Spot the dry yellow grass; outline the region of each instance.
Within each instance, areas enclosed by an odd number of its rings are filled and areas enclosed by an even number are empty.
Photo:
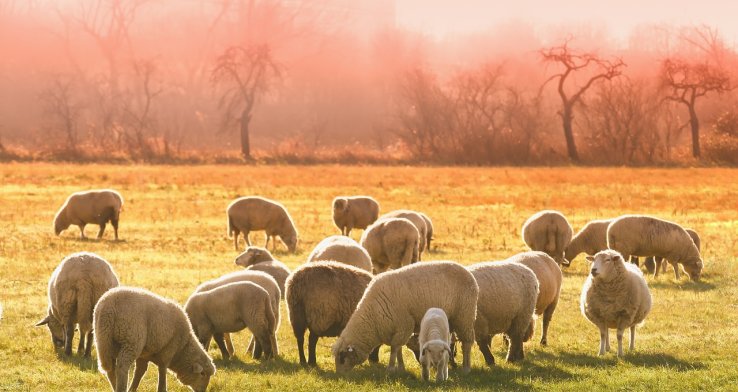
[[[298,255],[276,254],[292,268],[302,263],[313,246],[325,236],[338,233],[331,220],[330,202],[338,194],[370,194],[379,200],[383,211],[399,208],[414,208],[430,214],[436,227],[435,251],[423,259],[452,259],[467,264],[478,261],[500,259],[525,249],[518,232],[525,219],[537,210],[551,208],[563,211],[577,231],[587,220],[629,213],[653,214],[694,228],[702,235],[705,272],[702,284],[674,280],[671,273],[649,282],[655,299],[652,314],[638,333],[638,350],[619,361],[612,355],[596,358],[599,338],[596,329],[579,314],[578,301],[587,266],[581,256],[565,274],[562,298],[553,320],[547,349],[535,342],[525,345],[528,357],[521,365],[502,364],[488,370],[475,348],[473,371],[467,378],[452,370],[448,389],[567,390],[587,388],[637,390],[735,390],[738,371],[738,272],[734,271],[738,248],[738,171],[729,169],[478,168],[225,166],[144,166],[0,164],[0,301],[5,311],[0,326],[0,390],[106,390],[107,383],[92,360],[66,359],[54,352],[46,329],[31,327],[45,313],[47,280],[54,267],[67,254],[82,250],[94,251],[112,262],[124,284],[141,286],[183,303],[199,282],[238,268],[232,263],[236,253],[226,236],[225,209],[231,199],[245,195],[260,195],[281,201],[290,211],[301,233]],[[211,384],[213,392],[248,389],[305,390],[402,390],[426,388],[417,378],[420,370],[406,352],[409,374],[388,377],[383,368],[365,365],[344,379],[333,374],[329,348],[333,339],[322,339],[318,347],[319,370],[304,370],[297,365],[297,352],[285,310],[279,338],[283,359],[270,363],[259,363],[243,356],[231,363],[222,362],[216,348],[210,350],[219,369]],[[75,190],[109,187],[119,190],[126,199],[120,230],[122,242],[112,242],[110,231],[103,241],[79,241],[74,226],[59,238],[53,236],[52,217],[67,195]],[[153,390],[156,378],[151,366],[141,390]],[[247,333],[236,335],[237,350],[244,353]],[[492,352],[501,360],[503,352],[497,339]],[[185,390],[172,376],[169,390]],[[264,239],[259,233],[253,237],[260,245]],[[97,228],[88,227],[91,236]]]

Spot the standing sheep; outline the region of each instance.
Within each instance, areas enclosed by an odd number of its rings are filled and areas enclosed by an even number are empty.
[[[429,253],[431,250],[431,242],[433,238],[434,232],[434,230],[432,222],[429,216],[424,213],[420,212],[420,215],[424,220],[426,224],[426,243],[425,247]]]
[[[105,292],[119,285],[118,278],[109,263],[94,253],[83,252],[70,255],[64,258],[53,272],[48,285],[48,296],[49,300],[48,315],[35,326],[47,325],[51,333],[53,344],[58,347],[64,346],[65,355],[71,355],[72,349],[72,342],[75,331],[75,324],[79,326],[80,336],[78,348],[78,354],[82,354],[84,349],[84,357],[90,357],[93,337],[93,314],[94,306]]]
[[[85,239],[84,229],[87,224],[95,224],[100,226],[97,238],[101,239],[104,233],[107,223],[110,222],[114,229],[115,240],[118,240],[118,229],[120,213],[123,205],[123,198],[117,191],[109,189],[93,190],[74,193],[69,196],[57,213],[54,220],[54,232],[58,236],[71,225],[75,225],[79,227],[80,231],[80,238]]]
[[[316,366],[316,346],[319,338],[338,336],[343,330],[372,278],[371,274],[363,270],[330,260],[304,264],[293,272],[288,279],[286,285],[286,301],[288,306],[289,318],[297,343],[300,361],[301,365]],[[306,360],[304,350],[304,333],[309,330],[308,353],[308,359]]]
[[[665,259],[658,257],[650,257],[645,260],[645,264],[648,270],[654,273],[654,278],[658,277],[660,271],[665,273],[666,269],[667,261],[669,262],[672,266],[675,273],[675,277],[678,281],[680,279],[680,275],[678,263],[663,260]],[[698,234],[693,229],[689,228],[685,228],[685,230],[689,235],[692,239],[698,249],[701,253],[701,240]]]
[[[426,221],[419,212],[408,210],[396,210],[385,214],[380,217],[379,220],[383,220],[393,218],[403,218],[408,220],[416,227],[419,236],[418,249],[418,260],[420,260],[422,254],[426,248],[427,234],[428,230]]]
[[[336,235],[328,237],[321,241],[310,254],[307,260],[308,262],[321,261],[335,261],[353,266],[362,269],[371,273],[372,269],[372,263],[368,252],[357,242],[349,237]]]
[[[240,281],[224,285],[208,291],[197,292],[190,297],[184,307],[185,311],[189,318],[196,336],[204,348],[209,347],[210,339],[214,337],[224,359],[229,359],[230,355],[224,340],[224,334],[237,332],[245,328],[249,329],[264,351],[265,359],[274,358],[278,354],[276,336],[278,322],[275,315],[272,297],[263,287],[251,282]]]
[[[608,249],[607,242],[607,227],[612,222],[612,218],[605,220],[593,220],[589,222],[574,236],[566,247],[564,258],[570,263],[580,254],[584,253],[588,255],[594,255],[600,251]]]
[[[524,241],[531,250],[544,252],[551,256],[560,265],[568,266],[569,262],[564,257],[564,251],[571,240],[573,231],[570,225],[564,215],[557,211],[549,210],[545,210],[537,213],[530,217],[524,224],[522,228],[522,236]]]
[[[274,201],[255,196],[238,198],[227,207],[228,231],[229,237],[233,237],[235,250],[238,250],[238,234],[243,233],[247,245],[252,246],[248,235],[252,231],[266,230],[266,239],[265,248],[268,247],[269,239],[272,238],[273,251],[276,250],[276,243],[275,236],[279,236],[290,252],[295,253],[297,248],[298,235],[294,222],[283,205]]]
[[[629,263],[625,263],[623,257],[615,250],[604,250],[594,256],[587,256],[588,260],[593,262],[590,273],[585,282],[581,293],[580,305],[582,314],[600,330],[600,348],[599,355],[603,355],[609,348],[609,335],[608,330],[612,328],[617,329],[618,351],[617,356],[623,356],[622,341],[624,328],[630,328],[630,351],[635,349],[635,328],[643,322],[650,311],[652,302],[651,295],[642,273],[638,267]]]
[[[145,290],[126,287],[119,287],[110,290],[101,297],[94,310],[95,343],[98,351],[98,368],[108,379],[114,392],[126,392],[129,369],[135,363],[135,371],[129,391],[136,391],[150,361],[158,366],[158,392],[167,391],[167,369],[173,370],[179,380],[197,392],[204,392],[216,370],[211,359],[197,340],[184,310],[176,303]]]
[[[390,269],[397,269],[415,263],[419,258],[419,236],[418,231],[411,221],[403,218],[380,219],[365,230],[360,241],[361,246],[365,248],[370,256],[375,275]]]
[[[703,265],[699,250],[689,234],[678,224],[653,217],[640,215],[625,215],[613,220],[608,227],[607,235],[609,248],[618,252],[624,257],[635,256],[655,256],[668,260],[675,265],[678,263],[683,265],[685,270],[693,281],[699,281]],[[674,275],[679,276],[677,267]]]
[[[335,224],[341,231],[341,235],[349,236],[352,229],[356,228],[361,229],[365,229],[377,220],[379,213],[379,203],[374,199],[368,196],[340,196],[333,199],[333,219]]]
[[[470,369],[471,348],[474,340],[474,321],[476,313],[479,288],[472,274],[459,264],[452,262],[437,261],[417,264],[384,273],[373,278],[353,314],[332,349],[337,372],[344,372],[364,362],[374,348],[382,344],[391,345],[391,352],[388,371],[400,370],[404,372],[404,363],[401,350],[413,333],[419,331],[420,324],[427,310],[434,307],[442,309],[448,316],[450,331],[456,333],[462,344],[464,373],[468,373]]]
[[[448,364],[451,353],[450,344],[450,335],[448,319],[445,313],[442,309],[434,308],[429,308],[421,322],[419,336],[420,353],[419,360],[422,366],[422,376],[423,380],[428,381],[431,366],[436,369],[436,382],[446,381],[448,377]]]
[[[284,298],[285,290],[285,282],[290,273],[289,268],[283,263],[274,259],[272,255],[267,249],[263,248],[250,246],[234,260],[234,263],[245,268],[249,271],[259,271],[264,272],[270,275],[276,280],[280,290],[282,299]]]
[[[539,283],[539,292],[535,308],[535,314],[539,316],[543,315],[541,345],[546,346],[548,328],[559,299],[562,282],[562,273],[560,268],[553,258],[542,252],[536,252],[532,251],[518,254],[506,260],[519,263],[531,269],[535,274]]]
[[[495,361],[490,349],[492,339],[494,335],[501,333],[505,334],[510,342],[507,358],[507,362],[515,362],[524,359],[523,343],[531,338],[534,332],[535,324],[534,312],[539,292],[539,284],[535,274],[531,269],[520,263],[509,261],[475,263],[467,268],[473,275],[479,286],[478,308],[474,329],[477,344],[485,359],[486,364],[490,366],[494,365]]]

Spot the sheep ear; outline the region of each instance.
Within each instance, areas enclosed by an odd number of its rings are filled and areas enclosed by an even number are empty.
[[[38,322],[35,326],[40,326],[47,325],[49,323],[50,317],[49,315],[42,320]]]
[[[595,260],[594,256],[588,255],[584,258],[589,262],[593,262]]]
[[[192,369],[193,373],[199,374],[200,373],[204,370],[202,366],[198,363],[194,363],[196,364],[193,364],[193,368]]]
[[[613,254],[612,260],[615,261],[621,260],[622,258],[619,254],[615,254],[614,256]]]

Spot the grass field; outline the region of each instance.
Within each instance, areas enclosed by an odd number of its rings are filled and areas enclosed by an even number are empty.
[[[46,284],[53,269],[66,254],[84,250],[96,252],[112,263],[123,284],[143,287],[183,303],[198,283],[236,269],[232,242],[226,238],[225,209],[231,199],[245,195],[261,195],[282,201],[294,217],[301,236],[298,255],[278,251],[276,256],[293,268],[302,263],[314,245],[324,237],[339,232],[332,224],[330,202],[338,194],[370,194],[380,201],[383,211],[407,207],[429,213],[436,226],[435,250],[423,259],[452,259],[467,264],[485,260],[498,260],[526,249],[518,233],[527,216],[545,207],[563,211],[577,231],[587,220],[629,213],[650,213],[696,229],[701,234],[705,264],[702,283],[675,280],[671,272],[656,279],[648,278],[655,304],[645,325],[637,331],[637,350],[618,360],[612,353],[598,358],[599,332],[579,313],[579,296],[588,266],[581,255],[566,272],[561,300],[550,327],[548,348],[538,345],[540,327],[533,342],[526,344],[526,361],[515,365],[506,364],[500,338],[495,338],[492,349],[500,364],[491,369],[486,367],[475,346],[472,373],[466,376],[453,369],[444,390],[667,390],[738,390],[738,273],[735,268],[738,251],[738,170],[724,169],[465,168],[222,166],[131,166],[0,164],[0,299],[4,312],[0,327],[0,391],[109,391],[106,379],[97,370],[96,361],[60,355],[53,350],[47,329],[32,326],[46,314]],[[329,349],[334,339],[322,339],[318,346],[319,369],[303,369],[298,365],[296,345],[283,307],[283,321],[278,334],[282,358],[264,364],[244,356],[248,332],[239,333],[234,340],[239,357],[224,363],[214,345],[210,350],[218,370],[210,385],[212,391],[265,390],[313,391],[320,390],[413,390],[434,388],[419,381],[419,367],[406,350],[407,374],[387,375],[383,366],[363,365],[344,378],[335,375]],[[55,212],[69,193],[80,189],[114,187],[127,199],[121,219],[121,242],[113,242],[110,230],[103,241],[80,241],[75,227],[56,238],[51,223]],[[150,366],[140,390],[155,390],[156,370]],[[187,390],[170,374],[169,390]],[[381,353],[381,363],[387,364],[388,351]],[[95,236],[97,227],[88,227],[88,235]],[[259,232],[255,238],[260,246],[264,239]]]

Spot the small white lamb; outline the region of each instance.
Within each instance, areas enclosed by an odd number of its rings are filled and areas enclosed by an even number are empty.
[[[430,308],[426,312],[420,324],[419,343],[421,348],[419,360],[422,366],[422,376],[423,380],[428,381],[431,367],[436,368],[436,382],[444,381],[448,379],[448,364],[451,352],[450,347],[450,336],[448,319],[444,311],[438,308]]]

